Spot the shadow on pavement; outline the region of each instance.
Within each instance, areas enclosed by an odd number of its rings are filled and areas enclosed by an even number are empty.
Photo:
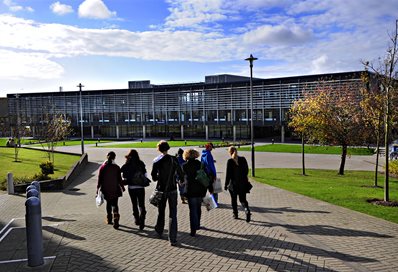
[[[328,258],[332,257],[345,262],[354,262],[358,263],[365,262],[377,262],[377,260],[363,257],[339,253],[334,251],[329,251],[310,246],[292,242],[284,241],[286,237],[281,234],[280,239],[257,235],[242,235],[224,231],[208,229],[201,231],[197,237],[183,240],[184,245],[179,246],[182,248],[210,252],[223,257],[239,260],[267,265],[276,271],[288,271],[292,270],[297,271],[327,271],[331,272],[336,270],[326,268],[309,263],[297,256],[301,255],[309,254],[321,257]],[[285,252],[284,256],[294,262],[290,262],[273,258],[272,253],[282,252]],[[219,238],[205,235],[205,231],[220,233],[226,236],[235,237],[233,238]],[[257,254],[250,254],[250,251],[265,252],[260,256]],[[299,254],[293,252],[289,254],[289,251],[295,251]],[[267,255],[271,255],[268,259]],[[270,254],[264,253],[269,252]]]

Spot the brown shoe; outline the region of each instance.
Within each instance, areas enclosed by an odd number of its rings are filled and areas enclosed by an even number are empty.
[[[108,215],[107,216],[105,222],[108,224],[112,225],[113,224],[112,219],[112,214]]]
[[[119,226],[120,214],[116,213],[114,213],[113,216],[114,223],[113,224],[114,229],[119,229]]]

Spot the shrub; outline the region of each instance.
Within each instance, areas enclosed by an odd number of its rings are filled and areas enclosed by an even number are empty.
[[[31,179],[32,182],[32,180],[35,181],[39,181],[51,179],[50,178],[49,176],[44,174],[45,173],[37,173],[39,174],[35,174]]]
[[[398,160],[393,160],[389,162],[389,171],[391,175],[398,177]]]
[[[54,166],[52,162],[48,161],[46,162],[44,162],[40,164],[41,171],[44,176],[48,177],[48,175],[53,174],[54,174]]]

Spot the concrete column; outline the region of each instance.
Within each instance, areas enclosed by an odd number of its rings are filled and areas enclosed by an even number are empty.
[[[14,186],[13,175],[12,173],[8,173],[7,176],[7,190],[8,194],[14,194],[15,190],[14,192]]]
[[[284,143],[285,141],[285,129],[283,124],[281,127],[281,143]]]
[[[119,127],[117,124],[116,129],[116,138],[119,139]]]
[[[143,134],[142,138],[145,139],[146,137],[146,127],[147,126],[143,125],[142,130],[142,134]]]
[[[209,125],[205,125],[205,139],[208,140],[209,139],[208,126]]]
[[[233,141],[236,142],[236,125],[233,125]]]
[[[182,124],[180,128],[181,134],[181,139],[184,139],[184,127]]]
[[[91,138],[94,139],[94,126],[91,126]]]

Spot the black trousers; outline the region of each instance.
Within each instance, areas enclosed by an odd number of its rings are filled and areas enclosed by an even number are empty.
[[[115,215],[116,214],[119,212],[118,201],[118,196],[117,198],[109,199],[111,200],[106,200],[106,207],[107,215],[110,216],[112,215],[112,211]]]
[[[131,189],[129,188],[128,190],[132,205],[133,213],[134,218],[138,220],[140,216],[145,218],[146,211],[145,206],[145,189],[143,188],[139,188]]]
[[[242,205],[245,209],[245,211],[250,212],[250,211],[247,199],[246,198],[246,193],[239,192],[239,193],[229,190],[231,198],[231,203],[233,211],[234,214],[238,214],[237,199],[239,196],[239,200]]]

